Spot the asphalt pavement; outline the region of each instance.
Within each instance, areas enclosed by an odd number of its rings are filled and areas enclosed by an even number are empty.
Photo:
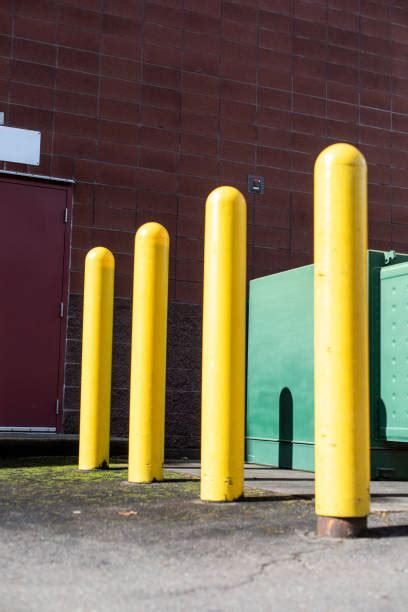
[[[313,478],[311,474],[247,466],[245,500],[235,503],[215,504],[199,502],[198,464],[173,462],[166,467],[166,481],[149,485],[127,484],[126,465],[115,464],[107,471],[79,473],[73,463],[63,458],[3,461],[0,470],[0,611],[77,611],[134,610],[138,611],[179,610],[238,611],[242,610],[375,611],[406,610],[408,606],[408,483],[375,482],[373,501],[368,530],[364,537],[353,540],[318,539],[314,534]]]

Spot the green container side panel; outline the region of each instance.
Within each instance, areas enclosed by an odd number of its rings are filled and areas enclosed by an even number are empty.
[[[272,440],[262,440],[247,438],[247,461],[250,463],[256,463],[266,465],[277,466],[281,468],[308,471],[313,471],[314,467],[314,443],[289,443]]]
[[[381,349],[381,377],[380,381],[381,395],[379,406],[379,421],[380,435],[384,440],[408,442],[408,262],[381,268],[381,331],[380,335]]]
[[[254,280],[250,284],[248,335],[247,436],[251,438],[290,442],[294,440],[313,443],[313,266],[306,266]]]
[[[310,265],[250,281],[248,334],[247,411],[246,435],[247,457],[248,462],[312,471],[314,467],[314,426],[313,265]],[[408,479],[408,444],[400,444],[408,439],[408,262],[408,255],[368,251],[369,296],[370,402],[371,437],[371,465],[373,478]],[[401,322],[393,319],[392,284],[387,285],[388,278],[394,278],[392,268],[400,270],[398,278],[407,275],[399,290],[404,303],[401,307]],[[407,331],[406,336],[401,332],[392,345],[393,323]],[[406,357],[403,363],[401,354],[391,350],[397,347],[401,351],[406,347]],[[394,384],[400,385],[397,398],[393,400]]]
[[[384,412],[384,404],[382,400],[382,387],[385,381],[381,382],[381,372],[388,368],[388,358],[382,352],[385,341],[385,329],[381,333],[382,319],[387,316],[382,303],[386,298],[386,294],[389,285],[382,283],[381,277],[385,270],[394,268],[408,261],[408,255],[392,252],[386,253],[378,251],[369,251],[369,343],[370,365],[370,414],[371,446],[391,450],[391,455],[393,447],[391,439],[388,438],[383,426],[388,417]],[[371,457],[373,470],[376,470],[376,458],[385,455],[372,453]],[[400,449],[398,458],[404,451]],[[408,457],[407,459],[407,471],[408,469]]]

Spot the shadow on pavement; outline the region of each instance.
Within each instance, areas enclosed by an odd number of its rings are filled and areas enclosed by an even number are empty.
[[[77,467],[78,463],[78,456],[60,456],[36,456],[18,457],[0,458],[0,468],[20,468],[42,467],[65,466],[70,466]],[[127,458],[122,460],[118,457],[111,460],[110,466],[105,471],[119,470],[127,469]]]
[[[4,458],[0,459],[0,468],[20,468],[63,466],[73,466],[77,465],[78,459],[74,456],[26,456],[28,457]]]
[[[277,477],[265,478],[254,476],[256,477],[245,477],[245,481],[277,481],[284,482],[282,481],[291,482],[299,482],[314,481],[314,478],[283,478]]]
[[[250,502],[248,503],[256,502],[254,503],[263,502],[269,502],[273,501],[276,502],[296,500],[301,500],[308,501],[313,499],[314,495],[303,494],[299,494],[281,495],[277,495],[253,496],[245,496],[238,501],[242,503]]]
[[[368,528],[363,537],[370,538],[381,538],[400,537],[404,537],[408,536],[408,525],[398,525],[394,526],[389,526]]]
[[[396,498],[403,497],[408,497],[408,494],[404,493],[390,493],[386,492],[388,493],[371,493],[371,498],[379,498],[398,497]]]

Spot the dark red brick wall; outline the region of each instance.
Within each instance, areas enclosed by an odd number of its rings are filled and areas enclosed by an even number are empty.
[[[117,295],[130,296],[133,233],[136,226],[153,217],[166,225],[172,238],[171,299],[199,303],[201,299],[203,204],[206,194],[216,185],[229,182],[246,191],[246,175],[256,173],[265,176],[266,195],[249,198],[249,270],[252,277],[310,261],[312,244],[311,174],[315,155],[330,142],[344,140],[357,144],[368,157],[370,182],[370,246],[408,250],[407,224],[408,96],[408,7],[405,1],[331,0],[242,0],[237,2],[216,0],[70,0],[0,0],[0,99],[7,125],[40,129],[44,137],[41,167],[28,170],[76,179],[71,285],[72,292],[81,292],[84,252],[99,242],[112,248],[117,258]]]
[[[408,250],[408,6],[406,0],[70,0],[0,0],[0,103],[8,125],[39,129],[44,137],[40,169],[4,164],[4,168],[75,178],[71,284],[72,294],[82,292],[84,255],[90,247],[102,243],[113,250],[117,264],[116,296],[130,297],[134,228],[152,218],[166,225],[171,237],[171,269],[170,298],[172,302],[198,304],[201,300],[204,198],[217,184],[233,184],[245,192],[248,173],[265,176],[265,195],[248,197],[249,244],[248,255],[249,274],[252,278],[312,261],[312,173],[315,156],[327,145],[339,140],[354,143],[366,154],[369,167],[369,235],[371,248]]]

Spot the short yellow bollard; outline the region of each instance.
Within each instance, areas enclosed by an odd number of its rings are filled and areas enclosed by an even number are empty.
[[[158,223],[150,222],[141,226],[137,232],[135,240],[132,341],[130,397],[129,448],[129,465],[128,478],[129,482],[151,482],[163,479],[165,399],[166,355],[169,249],[169,236],[167,230]]]
[[[327,147],[318,157],[315,166],[315,428],[316,513],[318,535],[341,537],[355,537],[366,527],[370,499],[369,416],[367,249],[367,168],[363,155],[353,146],[340,143]]]
[[[112,347],[114,276],[114,258],[111,252],[103,247],[96,247],[86,255],[85,270],[83,325],[80,423],[79,458],[79,470],[87,470],[108,467],[109,461]]]
[[[232,501],[243,496],[244,472],[245,369],[246,324],[246,203],[242,194],[234,187],[221,187],[214,190],[207,198],[205,228],[203,328],[202,385],[201,481],[201,500],[215,502]]]

